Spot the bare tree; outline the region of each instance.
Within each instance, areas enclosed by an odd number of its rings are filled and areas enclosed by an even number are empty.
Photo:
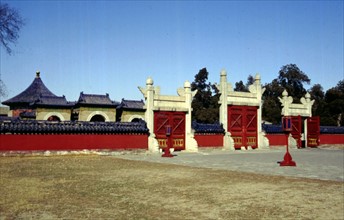
[[[24,21],[16,9],[9,7],[9,5],[5,3],[0,3],[0,39],[2,46],[4,46],[8,54],[12,54],[12,48],[11,50],[10,44],[15,44],[17,41],[19,37],[19,32],[21,28],[24,24]]]
[[[0,101],[2,97],[3,98],[7,96],[7,90],[6,86],[0,78]]]

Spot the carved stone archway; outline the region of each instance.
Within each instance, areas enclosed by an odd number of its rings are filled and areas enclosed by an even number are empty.
[[[90,121],[91,120],[93,116],[98,115],[100,115],[104,117],[105,119],[105,121],[109,121],[110,120],[107,114],[101,111],[96,111],[92,112],[92,113],[88,115],[87,120],[88,121]]]
[[[66,120],[61,113],[57,112],[50,112],[46,114],[43,118],[43,120],[47,120],[52,116],[56,116],[61,120],[59,121],[64,121]]]

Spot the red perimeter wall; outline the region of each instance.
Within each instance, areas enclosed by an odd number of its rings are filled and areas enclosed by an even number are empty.
[[[285,134],[266,134],[266,138],[267,137],[269,141],[269,145],[272,146],[286,146],[288,143],[288,136]]]
[[[337,144],[344,144],[344,134],[320,134],[319,138],[320,142],[320,145]],[[267,139],[268,138],[270,146],[286,146],[287,144],[287,135],[283,134],[266,134]]]
[[[112,134],[105,135],[99,134],[87,134],[83,135],[71,134],[62,134],[34,135],[18,134],[14,135],[10,134],[3,135],[3,133],[0,137],[0,151],[15,151],[38,150],[63,150],[106,149],[120,150],[129,149],[148,149],[148,136],[143,134]]]
[[[198,147],[223,147],[223,139],[224,135],[222,134],[195,134],[194,137],[198,144]]]
[[[344,144],[344,134],[320,134],[319,141],[320,139],[320,145],[331,144]]]
[[[106,135],[100,134],[87,134],[83,135],[73,134],[52,134],[44,135],[12,134],[0,134],[0,151],[21,151],[44,150],[65,150],[104,149],[117,150],[144,149],[148,150],[148,136],[143,134],[110,134]],[[195,139],[198,143],[199,147],[223,147],[223,134],[195,134]],[[320,134],[320,145],[331,144],[344,144],[344,134]],[[270,146],[287,146],[287,136],[283,134],[266,134],[266,136],[269,140]]]

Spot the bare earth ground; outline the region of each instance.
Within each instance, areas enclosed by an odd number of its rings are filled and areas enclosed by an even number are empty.
[[[77,156],[73,155],[61,156],[54,155],[46,157],[42,156],[28,157],[29,156],[0,157],[0,219],[55,219],[59,218],[68,219],[344,219],[344,200],[343,195],[344,183],[339,181],[332,181],[251,174],[247,173],[203,168],[195,168],[183,166],[124,160],[108,156],[89,155]]]

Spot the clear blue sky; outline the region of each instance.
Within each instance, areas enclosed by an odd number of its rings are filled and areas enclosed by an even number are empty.
[[[85,93],[100,94],[109,93],[111,99],[118,101],[122,99],[144,99],[137,86],[144,86],[148,75],[153,78],[155,85],[160,85],[162,94],[176,94],[176,89],[183,86],[185,80],[192,82],[200,69],[206,67],[209,73],[209,81],[213,83],[218,82],[221,69],[226,68],[229,82],[233,84],[241,80],[246,83],[248,75],[260,74],[263,84],[268,83],[278,76],[278,72],[283,65],[294,63],[310,77],[311,83],[307,88],[317,83],[321,84],[325,91],[344,79],[343,62],[343,1],[179,1],[26,1],[1,1],[17,9],[26,21],[26,25],[21,30],[20,37],[12,55],[8,55],[1,46],[1,78],[7,86],[9,95],[5,99],[11,98],[28,87],[34,78],[37,70],[41,71],[41,78],[49,89],[58,96],[65,95],[68,101],[76,101],[81,91]]]

